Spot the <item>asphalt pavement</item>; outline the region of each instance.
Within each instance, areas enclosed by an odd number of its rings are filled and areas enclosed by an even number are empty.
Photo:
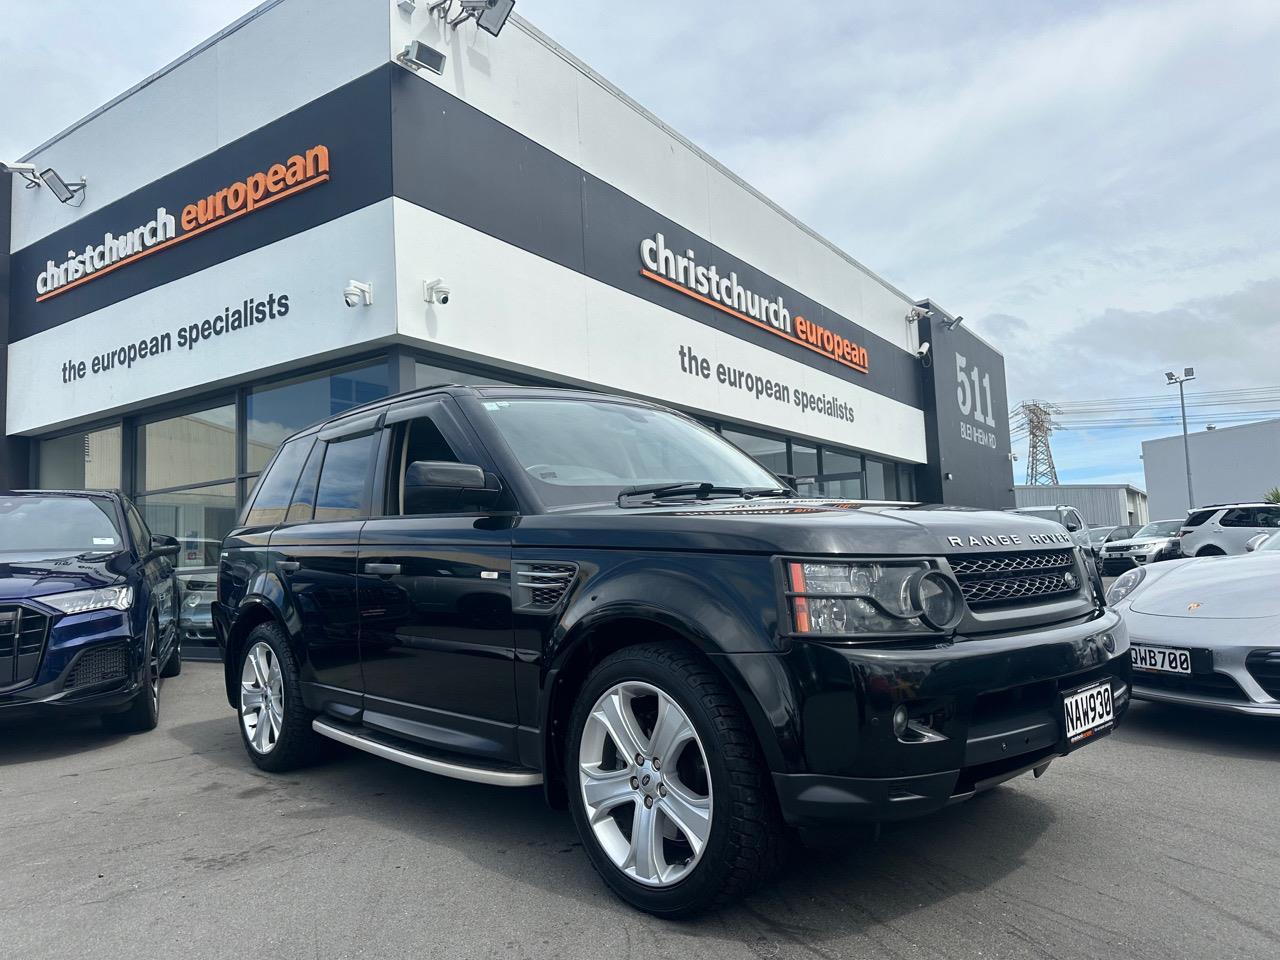
[[[435,777],[349,751],[323,766],[283,776],[261,774],[245,758],[215,665],[187,664],[182,676],[164,683],[160,729],[130,738],[105,733],[92,721],[0,727],[0,945],[13,958],[341,958],[628,957],[1153,958],[1276,958],[1280,943],[1280,723],[1136,705],[1117,734],[1054,765],[1040,781],[1024,778],[925,820],[886,826],[879,839],[796,853],[779,880],[740,906],[692,922],[668,923],[634,912],[612,897],[592,872],[567,815],[546,809],[537,790],[504,790]]]

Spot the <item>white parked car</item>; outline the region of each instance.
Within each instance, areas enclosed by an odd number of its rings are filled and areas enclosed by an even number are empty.
[[[1280,574],[1280,533],[1254,536],[1245,555],[1212,559],[1185,559],[1136,567],[1115,580],[1108,593],[1108,603],[1124,618],[1131,640],[1133,698],[1260,716],[1280,716]]]
[[[1280,505],[1259,502],[1209,506],[1191,511],[1181,528],[1179,544],[1182,557],[1216,556],[1245,553],[1248,541],[1261,534],[1269,534],[1280,528]]]

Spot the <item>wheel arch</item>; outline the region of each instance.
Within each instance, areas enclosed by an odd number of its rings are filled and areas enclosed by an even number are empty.
[[[700,628],[658,608],[631,607],[600,613],[576,626],[559,645],[554,664],[545,674],[540,711],[541,752],[545,794],[550,805],[560,810],[567,806],[563,748],[567,740],[569,724],[578,693],[593,669],[608,656],[629,647],[658,643],[680,647],[708,665],[724,682],[747,717],[768,769],[777,770],[786,768],[776,730],[732,655],[720,654],[714,641]]]
[[[239,663],[243,644],[254,628],[265,623],[274,623],[285,632],[286,637],[290,637],[285,620],[278,608],[266,598],[259,596],[249,596],[242,601],[229,629],[224,655],[224,683],[228,703],[234,708],[238,708],[237,693],[239,685]]]

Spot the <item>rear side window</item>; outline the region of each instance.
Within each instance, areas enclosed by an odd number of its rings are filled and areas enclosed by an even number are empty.
[[[1203,510],[1190,513],[1184,525],[1190,527],[1195,527],[1203,524],[1217,511],[1211,510]]]
[[[1258,510],[1252,508],[1236,508],[1227,511],[1220,522],[1223,527],[1251,527],[1258,526],[1257,517]]]
[[[317,442],[312,449],[295,489],[285,520],[289,523],[307,521],[313,519],[316,491],[320,470],[326,444]]]
[[[253,503],[245,521],[248,526],[272,526],[282,522],[286,514],[294,488],[308,452],[313,442],[312,437],[286,443],[259,483]]]
[[[325,450],[316,496],[314,516],[316,520],[337,520],[361,518],[370,514],[370,475],[377,448],[378,433],[370,433],[361,436],[329,442]]]

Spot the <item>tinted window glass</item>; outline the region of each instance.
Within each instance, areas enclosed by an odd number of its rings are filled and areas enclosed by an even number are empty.
[[[280,523],[285,517],[295,485],[313,439],[309,437],[303,440],[289,442],[281,450],[279,455],[260,482],[250,511],[246,519],[248,525],[272,525]]]
[[[793,441],[791,452],[791,473],[798,477],[815,477],[818,473],[818,456],[816,447]]]
[[[1250,527],[1257,526],[1256,515],[1257,511],[1252,508],[1236,508],[1227,511],[1220,522],[1223,527]]]
[[[122,429],[118,425],[101,430],[75,434],[50,440],[40,441],[38,449],[38,484],[45,489],[64,489],[69,490],[115,488],[121,487],[121,459]]]
[[[365,403],[387,396],[389,392],[389,376],[387,363],[379,363],[329,372],[252,390],[247,401],[247,468],[250,472],[261,469],[284,438],[308,426]]]
[[[1257,525],[1261,527],[1270,528],[1275,528],[1280,527],[1280,506],[1276,507],[1261,508],[1257,509]]]
[[[1216,511],[1212,510],[1205,510],[1203,511],[1195,511],[1190,514],[1185,522],[1185,526],[1193,527],[1203,525]]]
[[[216,567],[222,539],[235,524],[236,512],[235,483],[225,483],[186,490],[140,496],[137,502],[151,531],[177,537],[181,551],[174,560],[179,569]]]
[[[150,548],[150,534],[143,520],[132,503],[126,505],[126,518],[137,549],[145,554]]]
[[[401,458],[398,470],[400,485],[399,512],[404,515],[429,514],[455,509],[458,499],[456,492],[449,491],[441,495],[419,490],[407,494],[404,485],[404,476],[410,464],[421,461],[460,463],[460,459],[431,418],[422,417],[406,423],[401,449]]]
[[[866,495],[868,499],[877,500],[892,499],[897,493],[890,493],[889,466],[882,462],[867,458],[865,462],[866,480]],[[896,488],[896,481],[892,484]]]
[[[369,515],[368,480],[379,434],[371,433],[354,438],[327,443],[316,497],[315,520],[353,519]]]
[[[760,436],[726,428],[722,431],[722,435],[767,468],[776,473],[788,473],[786,444],[784,440]]]
[[[326,444],[316,443],[313,447],[296,486],[286,517],[286,522],[297,522],[311,520],[314,514],[315,495],[323,457]]]
[[[233,477],[236,473],[236,417],[234,403],[186,415],[148,423],[138,428],[138,487],[144,490],[156,490]]]

